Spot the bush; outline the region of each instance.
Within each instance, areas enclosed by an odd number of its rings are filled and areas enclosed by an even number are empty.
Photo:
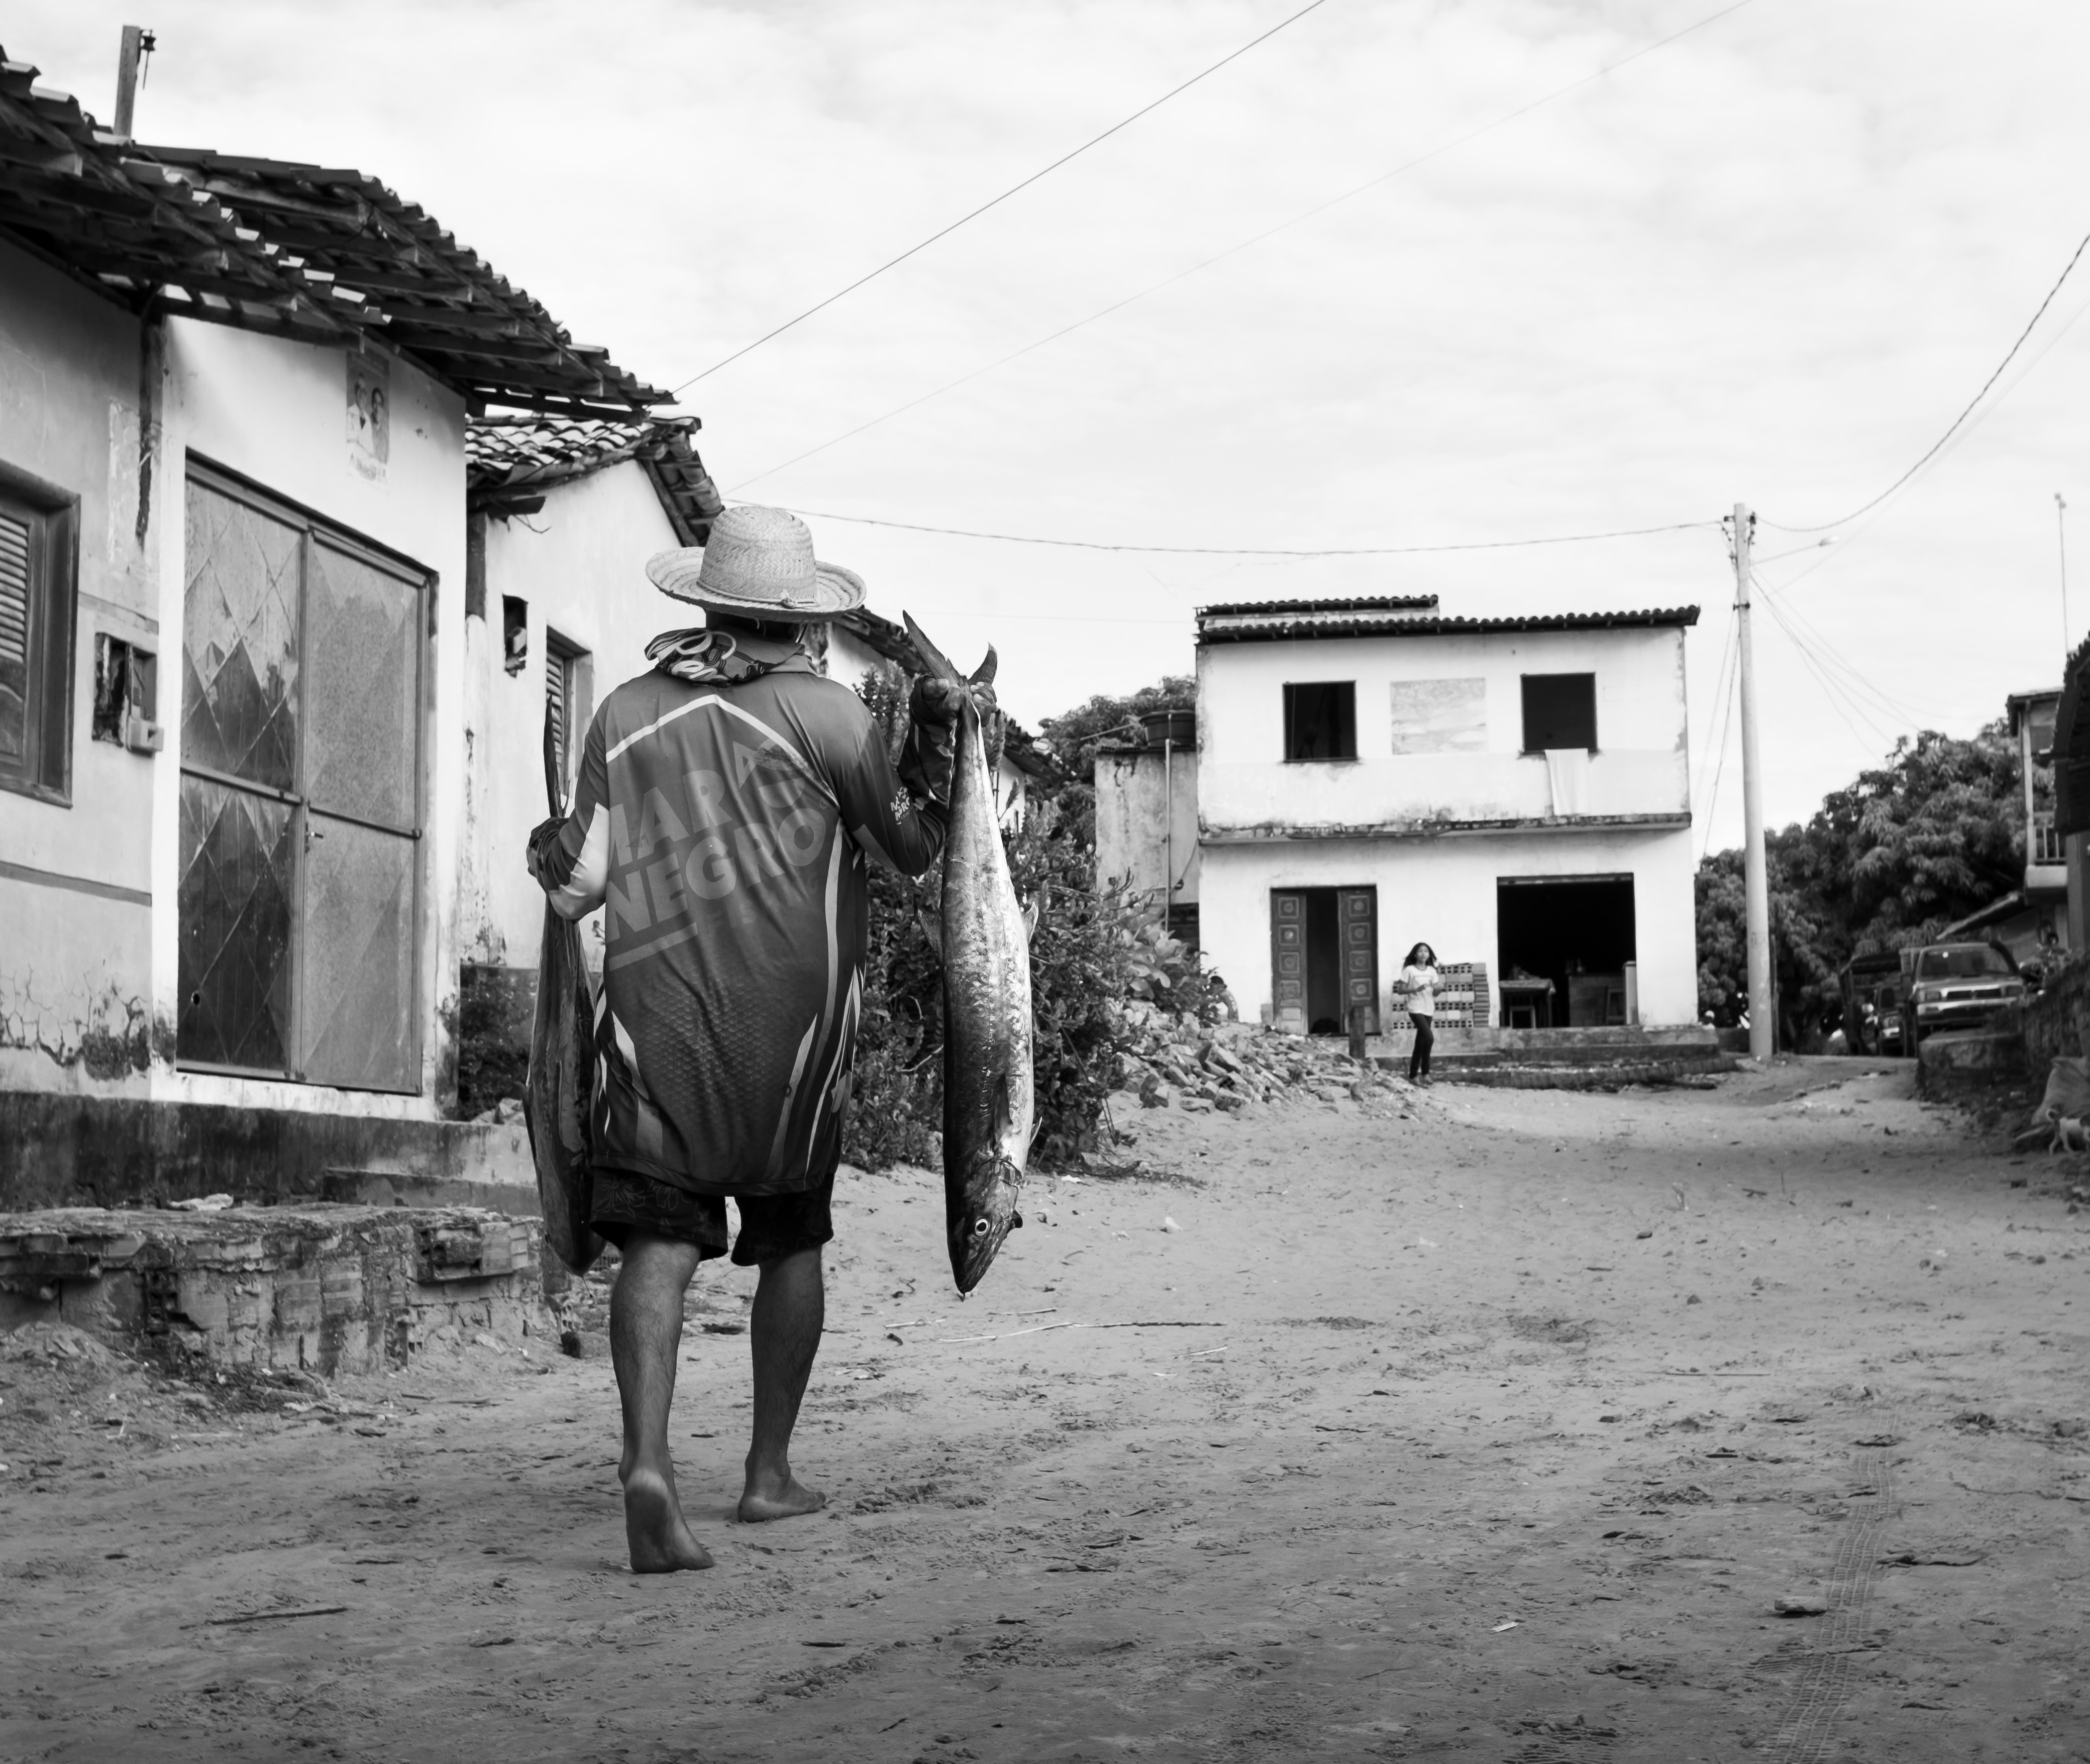
[[[1081,834],[1086,817],[1069,812],[1056,795],[1034,791],[1025,825],[1004,839],[1018,898],[1039,902],[1039,924],[1031,944],[1036,1123],[1032,1160],[1043,1168],[1064,1165],[1096,1147],[1105,1099],[1120,1080],[1120,1052],[1131,1038],[1123,1007],[1133,999],[1209,1024],[1220,1014],[1223,988],[1198,970],[1194,955],[1168,932],[1160,909],[1117,885],[1097,889],[1093,848]],[[845,1132],[845,1155],[871,1169],[901,1161],[935,1163],[942,1108],[941,963],[919,921],[941,905],[939,873],[911,882],[874,868],[870,890],[870,932],[852,1112]],[[895,749],[904,730],[905,692],[892,680],[873,674],[858,688]]]

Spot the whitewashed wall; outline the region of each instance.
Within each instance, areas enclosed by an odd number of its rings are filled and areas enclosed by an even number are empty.
[[[1272,1000],[1270,892],[1272,888],[1373,885],[1378,888],[1379,998],[1383,1022],[1400,1022],[1389,991],[1402,954],[1417,940],[1428,941],[1445,962],[1485,962],[1490,970],[1490,1022],[1498,1021],[1497,880],[1504,877],[1632,875],[1641,1021],[1649,1026],[1691,1024],[1697,1016],[1694,867],[1689,829],[1679,828],[1489,834],[1424,839],[1331,839],[1205,847],[1201,880],[1200,940],[1206,965],[1223,975],[1249,1022]]]
[[[1199,649],[1200,813],[1207,833],[1234,828],[1381,828],[1393,830],[1458,821],[1537,820],[1552,817],[1555,807],[1544,758],[1522,755],[1521,675],[1592,673],[1596,676],[1598,749],[1589,759],[1581,809],[1589,816],[1687,815],[1689,804],[1683,630],[1658,628],[1577,632],[1366,638],[1213,645]],[[1357,760],[1287,764],[1284,758],[1284,685],[1346,680],[1356,682]],[[1474,681],[1485,712],[1477,729],[1461,733],[1451,751],[1395,752],[1394,704],[1395,684],[1429,681]]]
[[[589,715],[617,686],[647,671],[646,643],[663,631],[703,624],[702,609],[661,594],[644,573],[648,557],[678,544],[651,481],[636,463],[626,461],[553,488],[536,514],[487,523],[487,625],[474,635],[473,668],[482,697],[484,740],[474,740],[474,767],[483,776],[483,815],[475,811],[470,837],[484,856],[484,904],[477,902],[464,941],[467,958],[534,969],[539,957],[544,899],[524,863],[527,835],[548,815],[542,751],[549,630],[588,654]],[[527,603],[528,659],[518,674],[505,673],[501,641],[504,596],[519,596]],[[570,746],[569,792],[578,768],[585,723],[578,721]],[[591,953],[600,950],[593,922],[583,933]]]
[[[1198,841],[1198,754],[1190,748],[1166,756],[1160,748],[1145,748],[1132,752],[1102,754],[1098,758],[1094,778],[1096,873],[1099,881],[1121,880],[1159,901],[1169,899],[1169,864],[1173,863],[1173,904],[1188,906],[1199,903],[1202,858]]]
[[[0,1088],[95,1088],[76,1063],[61,1066],[45,1050],[70,1056],[88,1034],[122,1032],[130,1011],[153,1003],[151,841],[156,775],[169,761],[90,739],[97,631],[160,650],[160,602],[153,551],[137,542],[140,328],[136,320],[39,261],[0,244],[0,460],[79,500],[78,598],[71,671],[70,804],[0,792]],[[180,676],[161,673],[161,720]]]

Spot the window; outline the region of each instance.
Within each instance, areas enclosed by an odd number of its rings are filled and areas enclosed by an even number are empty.
[[[2016,970],[2007,956],[2001,950],[1989,945],[1962,945],[1927,950],[1919,957],[1916,978],[1920,980],[1974,979],[2015,975]]]
[[[520,596],[503,596],[503,651],[505,670],[512,677],[519,674],[527,664],[528,653],[527,601]]]
[[[424,699],[429,578],[260,490],[191,463],[186,485],[178,846],[177,1061],[183,1068],[270,1076],[352,1088],[415,1093],[421,1087],[419,953]]]
[[[545,663],[547,738],[553,760],[563,787],[570,787],[578,753],[592,711],[589,699],[589,655],[554,631],[547,630]]]
[[[146,752],[159,751],[162,734],[157,722],[157,655],[130,641],[104,633],[97,634],[95,691],[91,730],[92,738]]]
[[[1354,682],[1286,684],[1284,687],[1286,761],[1352,760],[1357,757]]]
[[[1594,749],[1598,746],[1594,678],[1593,673],[1524,675],[1522,678],[1523,752],[1531,754],[1559,749]]]
[[[0,787],[62,805],[69,802],[72,661],[76,556],[76,502],[0,467]]]

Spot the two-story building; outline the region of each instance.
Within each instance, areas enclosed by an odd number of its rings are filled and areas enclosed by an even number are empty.
[[[2074,944],[2070,937],[2068,869],[2064,839],[2057,825],[2054,759],[2056,725],[2063,694],[2058,688],[2012,694],[2006,701],[2009,731],[2019,749],[2025,829],[2024,862],[2020,885],[1987,906],[1939,931],[1940,940],[1978,935],[2003,944],[2017,962],[2044,969]]]
[[[1408,948],[1426,941],[1443,963],[1472,970],[1481,988],[1470,1013],[1477,1026],[1546,1028],[1692,1023],[1697,1008],[1684,639],[1697,609],[1520,617],[1447,617],[1434,596],[1216,605],[1198,615],[1199,933],[1206,963],[1223,975],[1246,1013],[1301,1032],[1336,1032],[1357,1005],[1374,1006],[1388,1028],[1405,1024],[1392,987]]]

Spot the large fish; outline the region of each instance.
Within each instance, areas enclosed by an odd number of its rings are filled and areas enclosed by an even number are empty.
[[[1003,846],[983,717],[966,691],[956,733],[940,927],[944,987],[944,1154],[948,1250],[958,1291],[969,1293],[983,1278],[1009,1232],[1023,1224],[1018,1207],[1034,1124],[1032,1007],[1029,936],[1032,926],[1018,904]],[[996,664],[993,648],[969,682],[910,617],[906,629],[930,673],[964,686],[991,682]]]
[[[594,1072],[593,1030],[596,1010],[592,985],[583,960],[578,925],[557,914],[548,900],[524,1100],[548,1246],[574,1274],[584,1273],[600,1255],[604,1243],[591,1226],[590,1116]],[[544,764],[551,812],[555,818],[564,812],[556,734],[548,706],[544,737]]]

